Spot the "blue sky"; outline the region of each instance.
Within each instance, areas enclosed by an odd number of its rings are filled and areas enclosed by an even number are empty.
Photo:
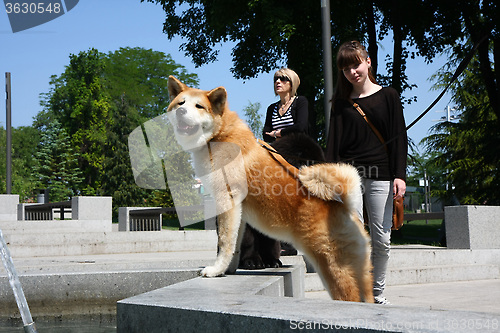
[[[18,33],[12,33],[8,18],[3,6],[0,4],[0,90],[5,91],[5,72],[11,72],[12,80],[12,126],[30,126],[35,115],[41,110],[39,94],[49,91],[50,75],[60,75],[69,61],[69,55],[78,53],[93,47],[104,53],[116,50],[121,47],[141,47],[170,54],[175,62],[182,65],[190,72],[198,74],[201,89],[211,89],[221,85],[227,89],[230,108],[242,115],[242,110],[251,102],[261,104],[260,112],[264,118],[266,107],[277,100],[273,92],[272,73],[260,74],[257,78],[244,81],[235,79],[230,72],[231,65],[231,44],[222,45],[219,61],[198,68],[178,49],[183,40],[178,38],[170,41],[162,31],[164,13],[161,6],[136,0],[81,0],[73,9],[62,16],[44,24]],[[411,82],[415,83],[420,87],[405,95],[418,96],[418,102],[405,106],[405,117],[408,125],[437,97],[438,91],[430,91],[431,83],[426,80],[440,68],[446,58],[442,57],[430,66],[419,60],[411,61],[408,65],[408,75]],[[409,136],[417,142],[429,134],[428,130],[434,124],[433,120],[446,114],[434,112],[445,109],[449,102],[449,97],[445,95],[430,113],[409,131]],[[5,127],[5,93],[1,93],[2,99],[0,103],[0,124]],[[378,56],[383,60],[390,50],[381,49]],[[381,64],[378,71],[384,70]]]

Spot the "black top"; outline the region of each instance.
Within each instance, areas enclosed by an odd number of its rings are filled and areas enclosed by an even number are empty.
[[[295,132],[300,132],[307,133],[308,125],[308,102],[306,97],[302,96],[296,96],[296,97],[289,108],[294,122],[293,126],[289,126],[281,129],[281,137]],[[263,137],[264,141],[268,142],[272,142],[276,139],[264,133],[273,131],[272,122],[272,116],[273,112],[278,105],[279,101],[271,104],[267,109],[266,118],[263,129]]]
[[[330,132],[327,144],[326,159],[330,162],[344,162],[352,164],[357,167],[362,177],[380,180],[392,180],[396,178],[406,180],[407,144],[407,135],[401,102],[397,91],[392,88],[386,87],[369,96],[353,99],[361,108],[369,119],[382,135],[385,141],[395,139],[387,144],[387,151],[364,119],[348,100],[337,99],[334,103],[330,121]]]

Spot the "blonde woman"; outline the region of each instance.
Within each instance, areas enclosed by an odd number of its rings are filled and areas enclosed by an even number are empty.
[[[308,100],[303,96],[297,96],[297,90],[300,84],[300,79],[296,72],[288,68],[282,68],[275,73],[274,78],[274,91],[276,95],[280,97],[280,100],[270,105],[267,110],[263,131],[263,137],[265,142],[274,142],[275,140],[291,133],[307,133],[308,125]]]
[[[290,155],[308,154],[318,151],[313,140],[306,136],[308,125],[308,100],[303,96],[297,96],[297,90],[300,84],[299,76],[292,69],[282,68],[274,74],[273,82],[275,95],[280,97],[279,101],[270,105],[267,110],[266,118],[263,130],[263,137],[265,141],[273,144],[278,151],[285,151],[291,148],[296,149]],[[259,269],[267,267],[281,267],[280,255],[292,255],[298,253],[291,245],[269,238],[247,225],[242,243],[239,267],[246,269]],[[315,156],[311,159],[324,158],[320,147],[320,157]],[[304,146],[308,148],[304,152],[299,150]],[[288,136],[288,139],[280,140],[283,136]]]

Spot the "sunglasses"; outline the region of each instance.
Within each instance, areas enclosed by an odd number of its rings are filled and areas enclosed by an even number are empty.
[[[274,77],[274,81],[275,83],[278,79],[282,82],[288,82],[291,80],[288,77],[284,76],[276,76]]]

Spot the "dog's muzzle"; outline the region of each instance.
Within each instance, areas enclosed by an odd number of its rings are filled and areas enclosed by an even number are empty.
[[[183,107],[179,107],[176,111],[176,115],[177,117],[181,117],[185,115],[187,113],[187,109]]]
[[[188,112],[186,108],[182,107],[176,109],[177,129],[178,134],[189,136],[195,134],[198,130],[200,126],[198,124],[194,125],[191,125],[186,122],[183,118],[186,116],[187,112]]]

